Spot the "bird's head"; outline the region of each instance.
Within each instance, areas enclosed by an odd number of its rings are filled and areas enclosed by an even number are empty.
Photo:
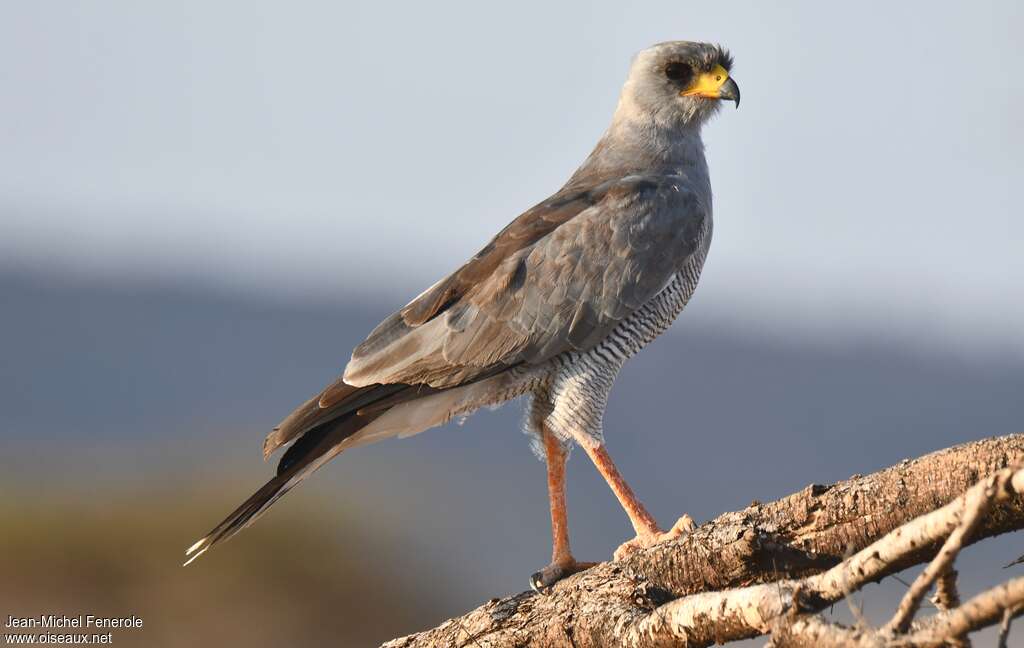
[[[716,112],[723,100],[734,101],[737,108],[740,100],[739,88],[730,75],[732,56],[719,45],[682,41],[672,41],[655,45],[640,52],[634,59],[626,82],[623,88],[618,110],[619,116],[628,119],[641,117],[652,118],[658,123],[665,126],[700,125]]]

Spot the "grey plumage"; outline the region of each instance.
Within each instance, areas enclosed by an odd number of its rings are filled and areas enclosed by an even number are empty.
[[[543,363],[563,352],[587,350],[599,342],[618,324],[649,301],[694,252],[708,212],[683,176],[631,175],[591,187],[586,201],[570,196],[582,209],[538,240],[505,256],[487,276],[464,287],[448,287],[459,280],[458,273],[422,296],[380,326],[354,353],[343,378],[348,384],[360,386],[393,383],[425,384],[440,388],[458,385],[500,367]],[[404,314],[429,312],[422,324]],[[422,308],[420,301],[442,304],[445,308]],[[523,217],[537,218],[532,211]],[[564,201],[557,195],[555,205]],[[434,294],[443,289],[443,298]]]
[[[611,125],[588,158],[559,192],[520,215],[465,264],[383,321],[354,351],[342,378],[292,413],[266,438],[264,455],[291,443],[275,478],[188,552],[195,556],[249,524],[287,490],[342,450],[394,436],[405,437],[479,408],[530,394],[530,425],[549,427],[563,442],[601,443],[601,421],[610,388],[623,363],[667,328],[689,300],[697,284],[711,238],[713,199],[699,129],[720,103],[684,95],[691,75],[732,66],[728,53],[716,46],[676,41],[651,47],[635,58]]]

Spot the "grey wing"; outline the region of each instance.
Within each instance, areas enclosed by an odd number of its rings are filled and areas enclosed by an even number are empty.
[[[541,363],[563,352],[587,350],[597,344],[617,325],[653,297],[696,250],[709,208],[674,178],[632,176],[607,185],[598,199],[527,245],[509,250],[482,276],[436,308],[426,321],[410,323],[407,313],[416,309],[420,300],[441,301],[436,292],[451,279],[447,278],[383,322],[355,352],[343,375],[345,384],[361,386],[379,383],[425,384],[437,388],[453,387],[516,365]]]

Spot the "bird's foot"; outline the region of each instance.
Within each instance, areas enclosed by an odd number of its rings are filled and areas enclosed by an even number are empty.
[[[560,580],[574,574],[585,570],[598,564],[594,562],[580,562],[570,557],[568,560],[557,561],[532,574],[530,578],[530,587],[539,594],[547,594],[551,587]]]
[[[696,529],[696,524],[688,514],[683,514],[668,532],[662,532],[656,526],[649,532],[639,534],[634,538],[619,546],[613,554],[613,559],[617,561],[622,560],[634,552],[649,548],[663,542],[681,537]]]

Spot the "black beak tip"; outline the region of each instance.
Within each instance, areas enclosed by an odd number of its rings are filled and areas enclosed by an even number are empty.
[[[720,90],[720,98],[734,101],[735,107],[738,109],[740,102],[740,89],[733,79],[729,78],[725,83]]]

